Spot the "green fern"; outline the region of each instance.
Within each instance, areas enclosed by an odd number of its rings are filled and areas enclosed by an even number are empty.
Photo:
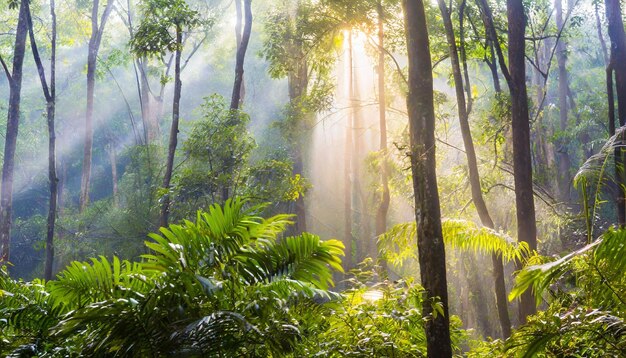
[[[445,219],[442,222],[442,230],[444,242],[451,247],[478,253],[500,253],[505,261],[521,260],[530,254],[530,249],[525,242],[517,243],[506,234],[484,227],[480,227],[470,221]],[[378,243],[380,249],[386,259],[394,265],[401,265],[407,258],[417,258],[417,238],[415,221],[396,225],[380,237]]]
[[[559,259],[546,262],[546,257],[536,256],[529,260],[529,264],[516,275],[516,283],[509,296],[510,301],[516,298],[532,286],[537,303],[541,302],[542,296],[549,287],[569,272],[575,269],[575,265],[582,260],[591,260],[591,269],[595,269],[601,275],[602,284],[609,285],[613,282],[622,286],[624,278],[623,272],[626,268],[626,230],[610,229],[595,241],[588,245]],[[609,295],[615,295],[624,305],[624,299],[618,296],[619,292],[614,289],[609,291]],[[606,293],[606,286],[598,291]]]

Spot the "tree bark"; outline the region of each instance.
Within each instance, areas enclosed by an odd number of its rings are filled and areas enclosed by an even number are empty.
[[[409,75],[407,105],[409,117],[409,125],[411,149],[411,163],[415,203],[415,208],[421,281],[425,291],[423,315],[430,318],[425,323],[428,357],[446,358],[452,356],[449,326],[448,299],[446,274],[445,251],[442,233],[440,208],[436,172],[435,143],[435,120],[432,71],[427,27],[423,0],[403,0],[409,68]],[[441,303],[442,314],[433,311],[433,299]]]
[[[613,72],[615,77],[615,94],[617,97],[617,118],[620,126],[626,125],[626,35],[624,31],[624,26],[622,18],[620,0],[605,0],[606,14],[608,22],[608,32],[611,44],[610,59],[610,68]],[[621,187],[625,184],[624,165],[626,161],[624,157],[624,151],[618,148],[616,151],[616,178],[619,190],[617,199],[618,207],[618,223],[622,228],[626,223],[626,194]],[[620,139],[624,141],[625,137]]]
[[[243,17],[242,0],[235,0],[236,14],[236,21],[235,28],[237,51],[240,49],[242,40],[242,21]],[[241,87],[240,92],[240,102],[243,102],[245,98],[245,81],[242,73]]]
[[[163,184],[163,188],[168,191],[163,197],[162,201],[160,217],[160,227],[167,227],[168,225],[170,210],[170,202],[171,200],[169,191],[170,187],[174,164],[175,155],[177,144],[177,138],[179,123],[179,118],[180,102],[182,87],[182,83],[180,77],[181,56],[182,36],[183,31],[181,25],[176,24],[176,39],[178,47],[175,53],[175,68],[174,72],[175,76],[174,91],[172,110],[172,123],[170,133],[166,166],[166,170],[164,174]]]
[[[51,0],[50,5],[50,12],[52,21],[50,75],[50,87],[48,85],[43,64],[40,57],[34,34],[32,19],[29,8],[27,6],[27,19],[31,48],[38,72],[46,104],[47,113],[48,145],[48,169],[49,189],[50,195],[47,221],[46,240],[46,255],[44,269],[44,280],[51,280],[52,276],[54,256],[54,238],[57,207],[58,185],[58,180],[56,172],[56,145],[55,122],[56,80],[56,38],[57,34],[56,23],[55,1]]]
[[[525,37],[526,17],[522,0],[507,0],[507,9],[509,40],[509,62],[510,78],[508,82],[511,98],[514,175],[517,223],[518,241],[527,243],[532,251],[537,249],[536,228],[532,174],[531,150],[530,145],[530,125],[526,85],[525,52]],[[534,314],[536,309],[532,292],[528,289],[521,298],[519,309],[519,321],[525,324],[527,316]],[[521,269],[521,262],[517,266]]]
[[[449,53],[452,66],[457,101],[457,105],[460,127],[465,149],[468,165],[468,169],[472,200],[474,204],[480,219],[483,226],[494,229],[494,224],[483,197],[475,150],[469,124],[469,118],[467,106],[465,98],[462,74],[451,17],[444,0],[438,0],[438,4],[441,12],[447,39]],[[500,254],[492,254],[492,260],[494,271],[496,302],[498,310],[498,315],[503,337],[508,338],[511,333],[511,325],[508,313],[505,282],[504,279],[504,269],[501,256]],[[466,82],[466,87],[469,87],[469,82]]]
[[[91,17],[91,35],[88,46],[87,73],[87,99],[85,123],[85,133],[83,163],[79,204],[79,209],[81,213],[85,210],[89,202],[89,191],[92,162],[93,136],[93,118],[95,89],[97,58],[104,29],[107,21],[112,9],[114,1],[108,0],[100,19],[100,23],[98,23],[99,6],[99,0],[94,0]]]
[[[247,49],[251,33],[252,23],[251,0],[244,0],[244,19],[245,19],[243,32],[240,44],[238,47],[236,58],[235,77],[230,108],[233,110],[237,110],[240,108],[242,100],[241,93],[243,84],[244,68],[244,62]]]
[[[27,20],[28,0],[21,0],[14,47],[13,66],[11,76],[9,80],[10,86],[10,91],[9,104],[3,161],[2,180],[0,191],[0,265],[7,263],[10,258],[10,239],[12,216],[12,208],[13,180],[15,160],[15,155],[19,124],[22,80],[23,63],[25,54],[26,39],[28,32]]]

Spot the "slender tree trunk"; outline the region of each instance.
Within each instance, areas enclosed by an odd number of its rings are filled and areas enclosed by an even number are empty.
[[[526,19],[522,0],[507,0],[507,8],[509,39],[509,59],[510,81],[508,81],[511,98],[514,174],[517,222],[518,241],[527,243],[532,251],[537,249],[536,228],[532,174],[532,168],[530,142],[530,124],[526,86],[525,51],[525,35]],[[528,290],[521,298],[519,309],[519,321],[525,324],[527,316],[534,314],[536,309],[532,292]]]
[[[50,88],[48,85],[43,64],[40,57],[34,34],[32,19],[29,8],[27,6],[27,19],[31,48],[38,72],[46,104],[47,113],[48,145],[48,166],[49,188],[50,193],[46,235],[46,256],[44,268],[44,279],[49,281],[52,277],[54,254],[54,240],[57,200],[58,179],[56,173],[56,145],[55,122],[56,80],[56,33],[57,35],[56,23],[55,0],[51,0],[50,5],[50,11],[52,22],[51,55],[50,66]]]
[[[497,35],[494,23],[493,18],[492,12],[490,7],[486,0],[475,0],[480,10],[481,14],[481,18],[483,22],[485,29],[487,38],[492,46],[492,50],[496,50],[497,58],[502,73],[508,84],[511,80],[510,75],[508,69]],[[495,81],[498,76],[496,75],[493,81],[498,83],[497,87],[499,87],[499,81]],[[493,72],[495,66],[491,68]]]
[[[464,93],[464,89],[461,68],[459,60],[451,17],[444,0],[438,0],[438,4],[441,12],[445,30],[452,67],[455,86],[460,126],[467,159],[472,199],[480,219],[483,226],[494,229],[494,224],[483,197],[475,150],[469,124],[468,111]],[[511,331],[511,325],[508,313],[503,263],[500,254],[492,254],[492,261],[494,268],[494,272],[496,300],[500,324],[504,338],[509,338]],[[469,87],[469,82],[466,82],[466,87]]]
[[[599,4],[596,2],[594,5],[595,16],[596,22],[596,27],[598,35],[598,38],[600,42],[603,56],[605,62],[605,66],[609,66],[610,60],[609,53],[607,48],[606,41],[605,41],[602,29],[602,24],[601,19],[599,13]]]
[[[58,156],[59,169],[58,176],[58,182],[57,193],[58,191],[57,200],[57,210],[58,216],[63,215],[65,200],[64,192],[65,188],[65,183],[67,175],[67,164],[61,151]],[[61,133],[61,139],[63,137]]]
[[[378,44],[379,48],[378,55],[378,72],[379,110],[379,117],[380,139],[379,148],[381,155],[380,179],[381,179],[382,190],[381,199],[376,218],[376,237],[378,237],[387,231],[387,219],[390,203],[390,194],[388,172],[388,154],[386,108],[385,73],[384,33],[384,11],[382,1],[379,1],[377,5],[378,17]]]
[[[112,143],[108,149],[109,158],[111,167],[112,193],[113,199],[113,205],[115,208],[119,207],[118,183],[117,163],[116,148]]]
[[[626,35],[624,31],[624,26],[622,18],[620,0],[605,0],[606,13],[608,22],[608,32],[611,43],[610,68],[613,72],[615,76],[615,94],[617,97],[617,112],[618,122],[620,126],[626,125]],[[623,150],[617,148],[616,153],[616,178],[619,188],[617,201],[618,205],[618,224],[623,227],[626,223],[626,210],[625,206],[626,202],[625,193],[621,187],[625,184],[624,165],[626,161]],[[613,100],[609,97],[609,104]],[[624,141],[625,137],[620,139]]]
[[[247,49],[251,33],[252,23],[251,0],[244,0],[244,20],[245,18],[243,33],[240,44],[238,47],[236,58],[235,77],[230,108],[233,110],[238,110],[241,105],[242,99],[241,95],[243,83],[244,69],[244,62]]]
[[[159,125],[157,112],[153,107],[151,99],[151,93],[148,76],[147,58],[143,58],[136,61],[139,72],[140,83],[139,88],[140,100],[142,112],[142,120],[144,128],[145,144],[149,145],[155,143],[159,137]]]
[[[235,28],[237,51],[240,49],[242,40],[242,21],[243,17],[242,0],[235,0],[236,14],[236,21]],[[241,85],[240,96],[240,102],[243,102],[245,98],[245,81],[242,73]]]
[[[346,254],[345,264],[344,264],[346,272],[353,267],[353,247],[352,249],[353,236],[352,232],[353,226],[353,218],[352,193],[353,189],[352,184],[353,170],[352,166],[353,148],[353,137],[354,105],[353,101],[354,97],[353,74],[352,31],[349,31],[348,46],[348,83],[349,91],[348,95],[349,99],[349,114],[347,119],[346,132],[346,137],[344,153],[344,242]]]
[[[425,322],[428,357],[446,358],[452,356],[449,326],[448,301],[446,274],[445,250],[442,233],[440,208],[437,184],[435,150],[435,122],[432,69],[424,4],[421,0],[403,0],[409,68],[409,91],[407,99],[411,148],[411,162],[413,183],[415,198],[415,208],[421,281],[425,291],[423,315],[430,318]],[[432,299],[442,303],[442,314],[433,313]]]
[[[288,83],[290,104],[293,115],[297,116],[297,129],[299,132],[289,137],[291,148],[293,164],[292,173],[295,176],[304,176],[304,166],[305,146],[309,137],[305,138],[306,129],[305,124],[308,118],[311,114],[302,112],[301,102],[308,92],[309,76],[309,67],[307,57],[303,49],[303,44],[301,40],[295,38],[289,48],[291,52],[288,56],[295,62],[288,74]],[[307,231],[306,207],[303,194],[295,200],[295,234],[297,235]],[[295,12],[295,19],[290,19],[290,21],[299,21],[303,15],[301,13],[301,4],[298,2],[294,4],[295,9],[288,11],[290,17]]]
[[[363,157],[363,150],[364,146],[363,139],[364,132],[363,127],[363,116],[360,104],[361,95],[359,81],[359,73],[355,71],[353,36],[351,32],[350,41],[350,51],[352,59],[351,74],[352,75],[350,104],[352,116],[352,136],[353,140],[352,173],[352,188],[353,220],[355,255],[355,263],[359,263],[364,259],[367,245],[365,242],[372,235],[369,231],[369,222],[365,219],[367,215],[367,201],[362,186],[361,179],[364,175],[361,163]]]
[[[177,138],[179,123],[179,116],[180,102],[182,87],[182,83],[180,77],[181,55],[182,50],[178,48],[175,53],[175,78],[173,104],[172,115],[172,122],[169,141],[167,161],[163,182],[163,188],[169,191],[163,197],[160,216],[160,227],[167,227],[168,225],[170,210],[170,196],[169,192],[174,164],[175,155],[177,144]],[[180,25],[176,25],[176,43],[182,45],[182,29]]]
[[[560,131],[564,133],[567,129],[568,125],[568,103],[567,99],[568,85],[568,75],[566,65],[566,56],[567,46],[563,38],[561,37],[557,39],[556,57],[557,58],[559,83],[558,81],[559,105]],[[571,180],[569,172],[570,172],[571,162],[566,143],[562,140],[559,146],[558,153],[559,164],[558,183],[560,200],[565,203],[569,202],[571,198],[570,195]],[[564,25],[563,16],[562,0],[555,0],[556,20],[557,29],[562,30]]]
[[[465,31],[464,24],[466,4],[466,0],[462,0],[459,6],[459,53],[463,71],[464,81],[464,86],[466,94],[467,107],[467,111],[468,115],[472,112],[473,106],[473,100],[472,93],[469,76],[469,72],[467,64],[467,56],[465,46]]]
[[[89,202],[89,189],[91,178],[92,157],[93,143],[93,118],[95,87],[97,58],[104,29],[113,6],[113,0],[107,0],[106,6],[98,24],[99,6],[99,0],[94,0],[91,17],[91,35],[88,47],[87,72],[87,98],[85,128],[84,150],[79,209],[81,213],[85,210]]]
[[[235,122],[239,120],[238,114],[236,113],[240,108],[242,104],[242,91],[244,71],[244,65],[245,57],[251,33],[252,23],[251,0],[244,0],[244,27],[242,37],[237,49],[235,72],[235,76],[230,106],[231,112],[231,121]],[[222,201],[226,201],[230,196],[235,194],[230,192],[231,188],[226,184],[222,189]],[[227,163],[227,167],[231,167],[231,163]]]
[[[14,49],[12,74],[9,80],[10,88],[9,106],[5,142],[2,173],[2,181],[0,191],[0,265],[7,263],[10,258],[10,238],[12,218],[12,207],[13,179],[15,160],[16,143],[18,134],[21,94],[23,64],[25,53],[26,39],[28,32],[27,20],[28,0],[21,0]]]

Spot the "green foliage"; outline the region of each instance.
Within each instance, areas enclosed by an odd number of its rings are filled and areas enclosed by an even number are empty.
[[[424,328],[425,323],[429,318],[422,315],[423,296],[424,292],[422,287],[410,281],[384,282],[370,287],[357,278],[362,277],[370,277],[371,273],[357,269],[350,273],[356,276],[347,282],[353,287],[344,292],[342,301],[313,308],[306,326],[308,330],[307,338],[298,346],[294,356],[319,357],[426,357],[426,340]],[[460,329],[460,322],[457,317],[451,317],[451,332],[454,349],[460,352],[460,344],[466,339],[465,332]]]
[[[186,218],[193,208],[207,207],[212,203],[221,200],[223,191],[228,190],[231,195],[236,195],[243,190],[246,180],[246,171],[250,153],[256,144],[247,129],[250,118],[246,113],[240,111],[232,112],[222,97],[214,95],[206,99],[201,108],[203,117],[200,121],[195,122],[188,137],[182,146],[188,157],[178,174],[174,177],[172,204],[178,214]]]
[[[252,162],[251,153],[256,144],[247,128],[250,120],[249,116],[243,112],[230,110],[222,97],[214,95],[206,99],[202,107],[203,119],[193,124],[190,134],[182,146],[187,155],[174,179],[172,204],[176,215],[184,218],[192,215],[191,211],[198,207],[208,207],[213,203],[224,200],[223,195],[226,190],[230,196],[246,195],[257,203],[264,202],[278,203],[295,201],[308,190],[310,184],[300,175],[294,175],[291,161],[279,156],[274,155]]]
[[[531,253],[526,242],[517,243],[505,234],[496,231],[485,227],[479,227],[470,221],[446,219],[442,221],[442,230],[444,242],[451,247],[476,253],[499,253],[506,261],[520,260]],[[387,261],[397,266],[401,266],[407,259],[417,259],[417,247],[416,226],[415,221],[394,226],[378,239],[379,249]]]
[[[34,354],[42,349],[44,342],[50,338],[50,329],[56,324],[60,314],[60,310],[52,305],[50,298],[43,282],[39,280],[29,282],[17,281],[10,278],[5,267],[0,267],[0,354],[20,356]]]
[[[191,9],[185,0],[147,0],[142,3],[142,10],[143,18],[130,43],[132,51],[139,57],[149,57],[153,56],[158,57],[163,55],[167,52],[172,52],[181,51],[183,44],[177,40],[177,33],[181,33],[184,29],[196,27],[199,23],[198,12]]]
[[[625,316],[626,308],[626,278],[623,273],[626,266],[626,230],[610,229],[594,242],[557,260],[536,264],[547,259],[540,257],[531,258],[528,265],[517,276],[515,286],[509,298],[514,299],[531,287],[539,303],[547,291],[553,299],[545,312],[541,312],[513,335],[504,347],[515,356],[541,356],[567,355],[591,357],[620,356],[626,354],[625,338],[626,332]]]
[[[617,357],[626,355],[626,324],[622,318],[614,316],[611,312],[606,312],[581,306],[568,307],[566,304],[552,305],[548,310],[541,312],[529,320],[528,324],[517,330],[507,342],[504,347],[507,357],[564,357]]]
[[[146,244],[151,253],[143,256],[142,262],[123,261],[118,258],[94,258],[87,262],[74,262],[46,285],[38,281],[27,283],[12,281],[4,271],[0,274],[0,311],[6,319],[0,321],[2,343],[0,352],[7,353],[32,346],[31,351],[65,354],[69,352],[89,356],[160,356],[164,355],[207,356],[275,356],[290,352],[300,336],[298,317],[293,314],[297,306],[317,297],[327,299],[335,296],[325,290],[333,284],[331,270],[341,270],[342,243],[335,240],[323,241],[311,234],[277,240],[290,222],[288,215],[278,215],[264,220],[255,214],[263,208],[248,207],[244,200],[229,200],[222,206],[214,205],[206,212],[198,212],[195,222],[188,221],[162,229],[160,235],[154,233]]]

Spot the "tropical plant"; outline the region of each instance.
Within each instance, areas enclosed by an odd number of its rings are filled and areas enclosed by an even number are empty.
[[[463,220],[445,219],[442,222],[442,230],[444,242],[450,247],[477,253],[497,253],[502,255],[503,259],[507,261],[520,260],[531,252],[525,242],[516,242],[506,234],[485,227],[479,226],[472,222]],[[416,225],[414,221],[395,225],[379,238],[378,244],[381,255],[392,265],[401,266],[407,259],[417,259],[417,250]]]
[[[422,309],[424,288],[410,279],[393,282],[387,281],[372,285],[371,280],[374,274],[371,270],[372,259],[360,263],[359,268],[350,271],[352,277],[346,281],[351,288],[343,292],[343,299],[320,306],[308,308],[308,312],[302,313],[307,331],[306,337],[296,349],[295,356],[320,357],[426,357],[426,339],[424,326],[426,321],[433,318],[424,315]],[[461,321],[454,315],[451,319],[451,336],[454,351],[460,352],[460,346],[467,338],[466,332],[460,329]],[[432,302],[434,314],[441,314],[442,308],[440,302]]]
[[[588,357],[622,356],[626,354],[626,325],[624,321],[626,317],[626,278],[623,273],[626,268],[626,229],[609,229],[601,237],[582,248],[558,259],[554,259],[538,256],[532,257],[525,268],[516,276],[516,284],[510,295],[511,300],[531,288],[538,303],[545,299],[550,303],[548,309],[529,320],[528,324],[517,331],[503,348],[513,355],[523,351],[524,356],[564,354],[570,353]]]
[[[86,262],[74,262],[46,285],[37,281],[30,284],[16,283],[2,275],[2,296],[18,297],[11,291],[29,290],[24,297],[1,301],[0,310],[12,319],[3,321],[3,354],[32,341],[15,332],[29,328],[23,325],[38,323],[39,330],[32,334],[42,346],[47,342],[68,342],[65,352],[71,351],[90,356],[266,356],[283,354],[291,350],[301,334],[297,317],[291,313],[291,308],[315,299],[329,299],[333,294],[326,291],[332,284],[332,269],[341,270],[342,244],[335,240],[323,241],[310,233],[279,239],[280,235],[290,223],[288,215],[278,215],[264,220],[256,215],[262,207],[248,207],[245,200],[236,199],[225,202],[224,206],[214,205],[206,212],[198,212],[195,222],[188,221],[161,229],[160,234],[152,234],[146,245],[150,251],[141,262],[123,261],[117,258],[94,258]],[[42,297],[41,308],[25,319],[26,324],[11,318],[23,310],[33,298]]]

